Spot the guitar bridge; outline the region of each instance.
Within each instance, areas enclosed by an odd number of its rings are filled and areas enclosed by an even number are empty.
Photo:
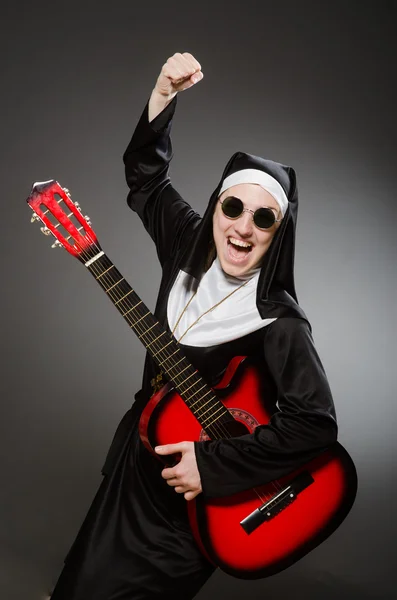
[[[295,501],[298,494],[314,482],[314,479],[308,471],[303,471],[296,477],[283,489],[274,496],[267,502],[254,511],[239,523],[249,535],[256,529],[265,522],[270,520]]]

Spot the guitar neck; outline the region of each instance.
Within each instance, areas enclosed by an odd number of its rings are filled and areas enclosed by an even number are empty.
[[[158,366],[164,371],[188,407],[212,439],[218,438],[219,424],[229,422],[232,418],[229,412],[184,355],[173,335],[161,326],[159,322],[143,302],[107,256],[102,251],[85,263],[87,268],[145,347]]]

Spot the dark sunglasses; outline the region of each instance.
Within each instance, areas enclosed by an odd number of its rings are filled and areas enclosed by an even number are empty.
[[[254,224],[260,229],[267,229],[273,226],[275,222],[281,221],[281,219],[277,219],[273,208],[265,207],[261,207],[254,211],[244,207],[242,200],[234,196],[230,196],[221,201],[220,201],[223,213],[230,219],[237,219],[245,212],[252,212]]]

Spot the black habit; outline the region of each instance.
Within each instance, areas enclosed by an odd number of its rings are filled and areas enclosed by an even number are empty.
[[[202,218],[180,196],[170,182],[168,170],[172,154],[170,135],[171,123],[177,102],[176,98],[149,124],[147,105],[124,155],[127,182],[129,186],[128,204],[139,216],[155,244],[163,275],[154,314],[167,330],[167,299],[178,272],[182,270],[200,279],[204,273],[208,252],[212,242],[212,215],[224,177],[238,170],[249,168],[262,170],[276,178],[288,197],[288,209],[264,259],[258,283],[256,300],[259,313],[263,319],[276,318],[271,324],[233,341],[203,348],[181,345],[187,357],[211,386],[219,381],[229,362],[236,355],[256,356],[262,362],[265,385],[274,407],[274,414],[270,422],[239,438],[194,443],[204,496],[212,497],[229,495],[278,478],[309,460],[336,440],[337,428],[333,402],[327,379],[313,343],[310,325],[296,298],[293,273],[294,245],[298,198],[294,171],[289,167],[238,151],[230,160]],[[193,597],[215,569],[200,553],[190,532],[184,497],[169,486],[161,476],[163,465],[145,449],[139,437],[137,425],[141,412],[152,392],[150,381],[159,370],[147,354],[144,371],[142,389],[136,394],[134,404],[120,422],[103,467],[103,480],[79,533],[65,560],[65,565],[52,595],[52,600],[138,600],[170,597],[186,600]]]

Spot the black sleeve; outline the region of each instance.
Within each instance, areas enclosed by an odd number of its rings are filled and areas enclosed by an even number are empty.
[[[279,411],[274,414],[268,424],[258,426],[253,433],[229,439],[200,442],[195,442],[196,457],[204,495],[208,497],[219,497],[234,494],[279,478],[312,459],[320,452],[336,441],[337,429],[333,400],[326,376],[313,342],[308,323],[302,319],[290,318],[279,318],[266,328],[263,352],[263,357],[277,391],[277,403]]]
[[[170,136],[171,124],[177,101],[175,96],[171,103],[151,122],[148,121],[148,103],[147,103],[129,144],[123,156],[127,183],[130,189],[127,200],[128,204],[139,216],[156,245],[158,257],[162,266],[181,246],[186,243],[195,228],[201,220],[200,216],[185,202],[171,184],[168,172],[170,162],[172,158],[172,146]]]

